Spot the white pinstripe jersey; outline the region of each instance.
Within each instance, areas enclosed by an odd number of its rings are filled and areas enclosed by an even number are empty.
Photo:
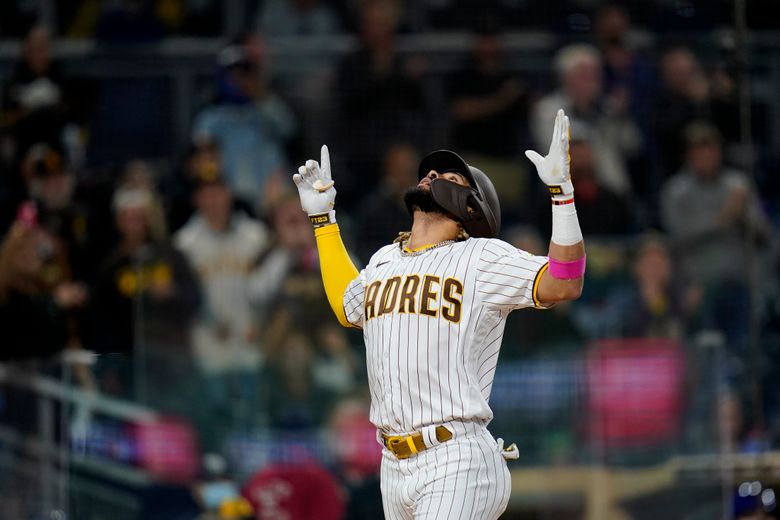
[[[370,419],[378,428],[388,433],[405,433],[419,430],[423,426],[461,419],[480,419],[486,424],[493,418],[488,403],[507,316],[512,310],[536,305],[533,298],[536,283],[548,263],[547,257],[532,255],[498,239],[472,239],[411,254],[402,252],[398,244],[385,246],[375,253],[367,265],[346,289],[343,302],[347,320],[363,329],[367,355],[367,368],[372,401]]]

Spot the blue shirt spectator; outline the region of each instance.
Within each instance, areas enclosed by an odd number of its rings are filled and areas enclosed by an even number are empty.
[[[283,100],[271,91],[266,72],[261,43],[253,38],[244,38],[220,51],[218,59],[220,67],[220,91],[218,101],[202,110],[197,116],[193,125],[192,138],[197,143],[215,141],[221,151],[222,165],[226,180],[233,192],[256,209],[262,207],[264,188],[269,178],[286,171],[288,164],[285,146],[287,140],[292,137],[297,127],[296,119],[291,110]]]

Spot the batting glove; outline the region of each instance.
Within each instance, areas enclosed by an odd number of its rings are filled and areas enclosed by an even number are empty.
[[[303,210],[308,214],[314,226],[318,227],[336,222],[334,209],[336,190],[331,175],[330,159],[327,145],[323,145],[321,149],[321,163],[311,159],[298,168],[298,173],[294,174],[292,178],[298,190]]]
[[[514,442],[505,448],[504,441],[501,437],[496,440],[500,453],[505,460],[515,460],[519,459],[519,450]]]
[[[553,135],[548,155],[544,157],[532,150],[526,150],[525,154],[535,166],[541,180],[548,186],[550,193],[554,199],[570,198],[573,194],[573,187],[570,176],[569,140],[570,132],[569,118],[565,114],[563,109],[558,109],[555,121]]]

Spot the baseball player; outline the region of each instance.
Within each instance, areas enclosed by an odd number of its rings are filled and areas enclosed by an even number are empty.
[[[411,232],[401,233],[396,241],[379,249],[360,272],[353,266],[341,240],[334,210],[335,191],[327,146],[322,147],[321,163],[309,159],[293,177],[302,202],[315,228],[324,285],[331,306],[342,326],[363,328],[371,399],[370,418],[384,447],[381,471],[381,487],[385,516],[389,519],[495,519],[505,510],[510,494],[510,478],[505,459],[518,458],[516,446],[503,447],[503,441],[494,439],[486,428],[493,415],[488,403],[507,315],[513,310],[526,307],[544,308],[580,296],[586,258],[575,207],[569,171],[569,122],[562,109],[557,114],[551,147],[546,157],[529,150],[526,154],[551,192],[553,220],[549,256],[534,256],[496,238],[500,229],[500,209],[495,189],[485,173],[467,164],[456,153],[442,149],[425,156],[419,166],[419,183],[403,196],[413,219]]]

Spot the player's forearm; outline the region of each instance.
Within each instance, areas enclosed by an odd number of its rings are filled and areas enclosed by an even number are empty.
[[[349,283],[359,275],[358,271],[352,262],[347,252],[340,235],[338,224],[335,223],[314,229],[320,258],[320,266],[323,283],[329,303],[340,324],[345,327],[353,327],[346,317],[343,305],[343,297]]]
[[[580,241],[572,245],[564,246],[555,243],[552,240],[549,245],[548,253],[548,257],[561,261],[568,262],[578,260],[585,256],[584,242]]]
[[[558,195],[553,197],[552,204],[552,235],[548,253],[549,263],[547,271],[543,273],[537,292],[537,296],[542,303],[551,303],[572,300],[578,298],[581,294],[583,286],[583,278],[585,270],[585,252],[583,238],[577,216],[573,193],[565,196]]]
[[[572,245],[563,246],[551,241],[548,252],[550,263],[547,270],[542,275],[537,292],[537,297],[541,303],[554,303],[576,299],[581,295],[584,279],[580,272],[584,267],[585,252],[584,247],[584,242],[580,241]]]

